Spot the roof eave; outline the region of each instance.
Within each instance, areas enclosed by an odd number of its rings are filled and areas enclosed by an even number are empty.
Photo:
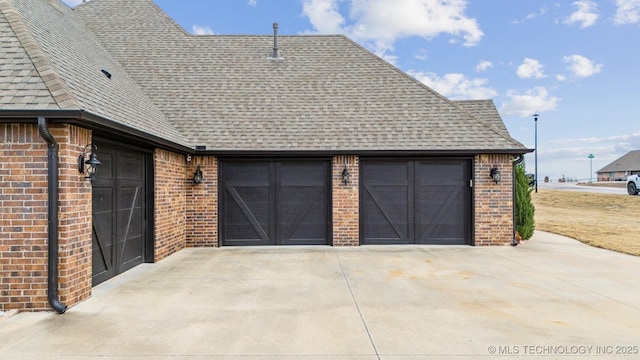
[[[196,151],[191,147],[147,133],[138,129],[121,124],[104,117],[85,110],[69,110],[51,109],[39,110],[36,109],[32,110],[0,110],[0,123],[16,122],[23,123],[36,123],[38,117],[44,117],[48,119],[53,123],[66,123],[93,130],[103,131],[136,141],[141,141],[147,144],[181,153],[195,153]]]
[[[499,154],[520,155],[533,152],[533,149],[481,149],[459,150],[448,150],[444,149],[436,150],[340,150],[331,149],[325,150],[306,150],[302,149],[296,150],[221,150],[212,149],[208,150],[198,150],[197,154],[225,157],[277,157],[286,156],[301,157],[305,156],[310,157],[322,157],[340,155],[356,155],[364,157],[378,157],[382,156],[405,157],[427,156],[440,157],[471,157],[482,154]]]

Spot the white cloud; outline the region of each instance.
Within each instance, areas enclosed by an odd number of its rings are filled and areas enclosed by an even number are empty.
[[[545,15],[548,11],[549,10],[547,6],[540,8],[538,12],[531,13],[527,15],[525,19],[528,20]]]
[[[345,20],[339,11],[338,7],[337,0],[303,0],[303,14],[309,17],[310,22],[319,33],[332,34],[342,33],[343,31],[342,27],[345,22]]]
[[[257,5],[257,0],[248,0],[248,5],[254,7]]]
[[[192,28],[192,33],[195,35],[211,35],[215,34],[212,29],[211,29],[208,27],[204,27],[196,25],[193,25]]]
[[[535,113],[550,111],[557,109],[560,98],[551,96],[545,87],[536,87],[526,91],[523,93],[513,90],[507,92],[508,101],[502,105],[500,111],[506,115],[514,115],[522,117],[528,117]]]
[[[580,144],[592,146],[590,144],[606,143],[619,148],[631,150],[635,150],[640,147],[640,130],[630,134],[616,135],[600,137],[592,136],[594,137],[580,138],[567,138],[559,140],[551,141],[548,143],[555,144],[563,144],[567,145]]]
[[[572,5],[576,7],[576,11],[571,14],[567,19],[565,19],[564,23],[569,24],[580,23],[582,28],[586,28],[594,25],[597,20],[599,16],[598,12],[597,5],[594,1],[590,0],[582,0],[578,1],[574,1]]]
[[[616,0],[617,9],[616,14],[614,18],[614,23],[619,24],[634,24],[640,22],[640,0]]]
[[[446,74],[441,77],[434,73],[424,72],[409,71],[408,74],[442,95],[453,100],[482,99],[488,99],[497,96],[497,90],[486,86],[489,80],[480,78],[468,79],[463,74],[457,73]]]
[[[494,66],[492,62],[485,60],[481,60],[476,67],[476,72],[483,72]]]
[[[387,52],[393,50],[395,42],[399,39],[415,36],[427,38],[432,38],[442,34],[448,34],[457,38],[462,38],[463,46],[472,46],[477,44],[484,35],[476,20],[465,15],[467,0],[303,0],[303,14],[307,16],[317,33],[343,33],[372,48],[375,53],[382,56]],[[345,3],[350,11],[348,20],[341,14],[339,4]]]
[[[545,77],[542,64],[538,60],[527,58],[525,58],[523,63],[517,67],[517,74],[519,78],[536,78],[536,79]]]
[[[601,71],[603,64],[596,64],[587,58],[583,56],[579,55],[572,55],[568,56],[564,56],[562,61],[570,65],[566,66],[575,76],[582,77],[589,77]]]

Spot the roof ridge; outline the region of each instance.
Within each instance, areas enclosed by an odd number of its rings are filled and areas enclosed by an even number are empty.
[[[189,33],[187,29],[184,28],[179,24],[172,18],[159,6],[152,0],[143,0],[150,4],[154,9],[156,11],[160,14],[172,25],[180,32],[184,35],[189,36],[196,36],[196,35]],[[72,8],[73,11],[80,10],[85,7],[90,8],[95,4],[101,1],[98,0],[91,0],[80,4]]]
[[[0,0],[0,10],[4,15],[21,45],[31,60],[34,67],[58,106],[62,109],[79,108],[78,102],[76,102],[63,79],[62,79],[36,39],[32,35],[20,14],[4,0]]]

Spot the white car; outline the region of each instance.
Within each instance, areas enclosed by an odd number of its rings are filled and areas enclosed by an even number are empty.
[[[631,175],[627,177],[627,190],[629,195],[636,195],[640,194],[640,175],[636,174],[637,175]]]

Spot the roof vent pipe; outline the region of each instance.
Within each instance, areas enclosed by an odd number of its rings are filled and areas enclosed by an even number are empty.
[[[279,51],[278,42],[278,23],[273,23],[274,37],[274,44],[272,53],[269,57],[269,60],[282,60],[284,59],[281,55]]]

